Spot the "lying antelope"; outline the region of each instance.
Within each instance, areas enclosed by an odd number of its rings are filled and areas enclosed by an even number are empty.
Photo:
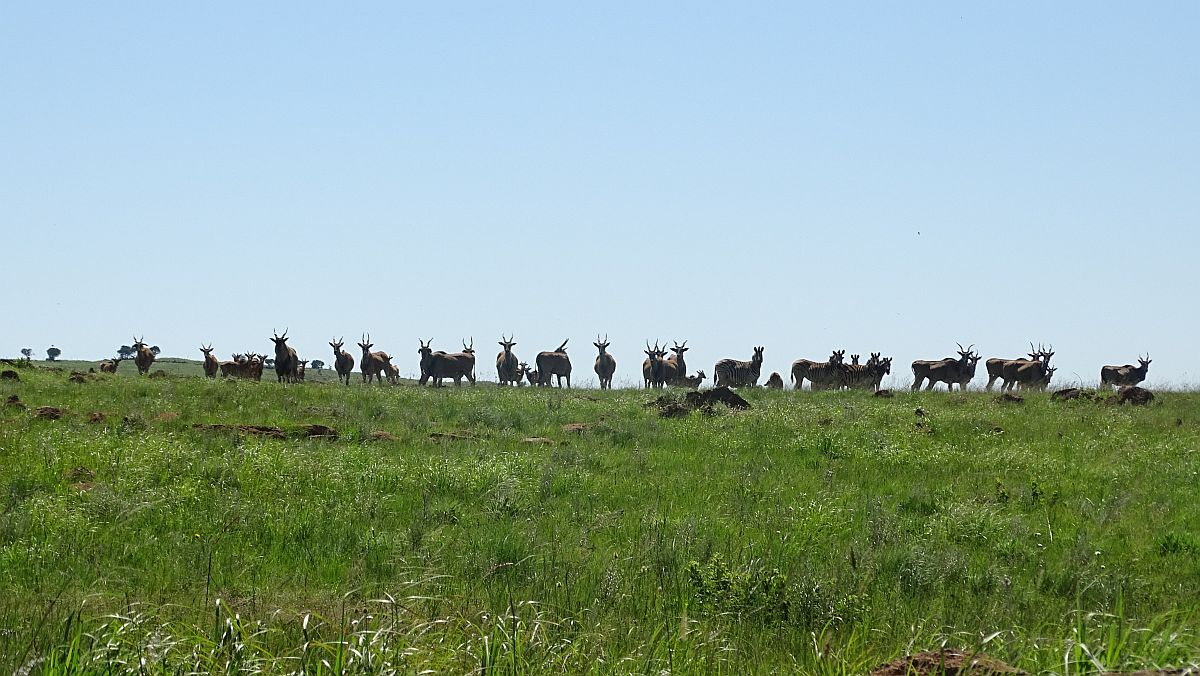
[[[594,345],[598,349],[599,353],[594,362],[594,370],[599,377],[601,390],[611,389],[611,381],[616,369],[616,359],[606,351],[610,344],[606,335],[602,342],[598,335]]]
[[[1151,360],[1147,352],[1146,358],[1138,357],[1139,366],[1135,366],[1127,364],[1122,366],[1110,365],[1103,366],[1101,370],[1101,385],[1107,387],[1135,386],[1145,380]]]
[[[335,341],[330,341],[329,344],[333,350],[335,360],[334,364],[340,384],[343,380],[348,387],[355,361],[353,356],[342,349],[344,342],[344,338],[340,338]]]
[[[676,384],[677,386],[695,390],[706,380],[706,376],[703,370],[699,370],[694,376],[686,376],[676,379]]]

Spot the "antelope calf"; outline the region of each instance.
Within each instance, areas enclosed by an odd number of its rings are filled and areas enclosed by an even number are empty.
[[[103,373],[115,374],[122,359],[121,357],[102,360],[99,364],[100,371]]]
[[[684,376],[676,380],[677,386],[683,387],[694,390],[699,388],[700,385],[706,380],[706,376],[703,370],[699,370],[694,376]]]
[[[340,338],[335,341],[330,341],[329,344],[333,350],[334,358],[334,364],[340,384],[343,380],[348,387],[355,361],[353,356],[342,349],[344,342],[344,338]]]
[[[520,367],[530,386],[535,386],[540,385],[539,375],[537,371],[530,368],[527,362],[521,362]]]
[[[201,346],[199,349],[204,354],[203,365],[205,376],[209,378],[215,378],[220,367],[220,365],[216,357],[212,354],[213,349],[210,344],[208,347]]]
[[[594,345],[598,349],[599,353],[594,362],[594,370],[599,377],[601,390],[611,389],[611,381],[616,369],[616,361],[614,357],[606,351],[610,344],[606,335],[602,342],[598,335]]]

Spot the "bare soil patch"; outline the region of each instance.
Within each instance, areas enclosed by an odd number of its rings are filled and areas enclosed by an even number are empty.
[[[1027,673],[980,653],[968,653],[956,650],[941,650],[924,652],[896,659],[878,667],[870,672],[870,676],[957,676],[961,675],[986,676],[1005,674],[1025,674]]]
[[[42,419],[56,420],[62,417],[63,412],[60,408],[49,406],[43,406],[35,409],[35,417]]]

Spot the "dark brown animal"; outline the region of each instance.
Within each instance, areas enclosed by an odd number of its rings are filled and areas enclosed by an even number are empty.
[[[452,378],[459,387],[463,378],[468,379],[473,386],[476,382],[475,373],[475,356],[472,337],[470,346],[463,340],[463,351],[459,353],[453,353],[437,352],[433,353],[430,368],[430,375],[435,387],[441,387],[444,378]]]
[[[610,344],[606,335],[602,342],[597,335],[597,340],[593,343],[599,352],[594,363],[594,370],[599,378],[601,390],[611,389],[612,378],[615,372],[617,364],[615,358],[606,351]]]
[[[684,353],[691,348],[686,347],[686,339],[682,344],[673,341],[674,345],[670,349],[674,354],[662,362],[662,369],[661,376],[665,384],[673,386],[679,385],[682,378],[686,377],[687,371]]]
[[[340,384],[343,380],[348,387],[355,361],[353,356],[342,349],[344,342],[344,338],[340,338],[335,341],[330,341],[329,344],[333,350],[335,360],[334,364]]]
[[[522,362],[520,366],[522,372],[526,378],[530,386],[535,386],[540,384],[539,375],[537,371],[529,368],[528,363]]]
[[[784,382],[781,376],[778,372],[772,372],[767,381],[764,387],[770,389],[778,389],[782,390],[784,387]]]
[[[1054,354],[1052,345],[1048,351],[1040,346],[1035,349],[1031,341],[1030,345],[1031,351],[1027,354],[1028,358],[1008,359],[993,358],[986,360],[985,365],[989,379],[985,389],[990,391],[997,378],[1002,380],[1002,390],[1011,391],[1013,386],[1012,378],[1020,366],[1037,362],[1043,362],[1048,367],[1049,360]]]
[[[1127,364],[1122,366],[1108,365],[1101,367],[1101,386],[1108,387],[1135,386],[1145,380],[1151,360],[1147,354],[1145,358],[1138,357],[1139,366],[1135,366]]]
[[[755,386],[760,375],[763,362],[765,347],[753,347],[752,359],[748,361],[741,361],[728,358],[718,361],[714,368],[714,387],[718,388],[724,386],[728,387]]]
[[[418,350],[420,357],[420,375],[419,384],[423,386],[427,383],[432,376],[432,367],[435,354],[446,354],[442,351],[434,352],[431,347],[432,338],[427,341],[423,341],[419,339],[420,346]]]
[[[275,334],[274,329],[272,340],[275,346],[275,368],[277,375],[277,382],[296,382],[298,378],[299,361],[297,351],[286,344],[288,330],[281,336]]]
[[[211,345],[207,347],[201,346],[200,349],[204,356],[203,367],[205,376],[209,378],[215,378],[220,366],[218,361],[212,353],[213,349]]]
[[[496,366],[499,385],[520,385],[522,376],[519,359],[511,350],[516,344],[512,337],[505,338],[502,334],[502,340],[498,342],[503,348],[496,358]]]
[[[142,338],[135,337],[132,347],[137,351],[134,359],[140,375],[144,375],[148,373],[155,359],[155,355]]]
[[[386,366],[393,358],[385,352],[381,351],[371,352],[373,345],[369,334],[364,334],[358,345],[362,350],[362,359],[360,365],[364,384],[368,384],[374,381],[382,385],[387,370]]]
[[[99,364],[100,372],[114,374],[116,373],[122,358],[119,357],[115,358],[102,360]]]
[[[644,352],[648,357],[643,361],[642,370],[645,383],[645,388],[658,387],[662,387],[665,381],[662,376],[663,372],[663,364],[666,350],[659,347],[658,340],[652,349],[647,340]]]
[[[683,387],[694,390],[698,388],[706,379],[704,371],[700,370],[693,376],[687,376],[677,379],[675,384],[679,387]]]
[[[547,351],[539,353],[536,358],[536,363],[539,376],[539,386],[551,386],[551,379],[556,376],[558,387],[563,388],[563,378],[566,377],[566,387],[571,388],[570,379],[572,367],[566,348],[569,339],[563,342],[555,351]]]
[[[918,390],[923,382],[928,380],[927,390],[932,390],[937,382],[945,382],[952,392],[954,384],[958,384],[961,390],[965,390],[967,385],[974,376],[980,356],[972,352],[973,345],[965,349],[959,344],[959,358],[947,358],[942,360],[930,361],[917,360],[912,363],[914,382],[911,388],[912,392]]]

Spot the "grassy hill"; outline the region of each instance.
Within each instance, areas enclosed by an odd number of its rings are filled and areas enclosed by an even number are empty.
[[[645,391],[384,387],[208,381],[183,362],[179,374],[156,379],[101,375],[70,383],[65,372],[16,368],[20,381],[0,380],[0,399],[16,395],[25,407],[0,407],[0,668],[52,673],[116,664],[152,672],[261,670],[540,673],[610,672],[859,674],[898,655],[944,645],[982,651],[1025,670],[1079,673],[1200,661],[1200,502],[1200,394],[1171,391],[1143,409],[1029,396],[1022,404],[1002,403],[989,393],[920,393],[877,399],[865,393],[745,391],[752,408],[662,418]],[[57,420],[37,416],[42,405],[61,409]]]

